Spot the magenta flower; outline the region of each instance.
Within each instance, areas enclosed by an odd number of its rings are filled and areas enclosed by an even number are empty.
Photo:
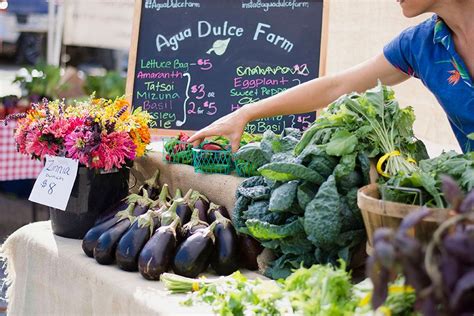
[[[69,124],[68,120],[64,119],[59,119],[54,121],[54,122],[50,124],[45,126],[42,132],[43,132],[44,135],[49,134],[53,135],[55,138],[60,139],[64,139],[64,138],[68,133],[69,128]]]
[[[114,169],[114,167],[121,168],[126,162],[126,160],[134,160],[136,153],[136,146],[127,132],[113,132],[109,134],[102,133],[101,138],[101,143],[93,153],[91,166],[95,168],[102,168],[106,170]]]
[[[89,149],[92,141],[92,133],[84,128],[77,127],[74,131],[67,135],[65,139],[64,145],[67,152],[67,157],[77,160],[82,164],[89,167],[90,155]]]
[[[47,155],[57,155],[59,151],[60,147],[55,143],[47,139],[45,139],[43,133],[38,129],[31,129],[26,136],[26,144],[25,148],[26,152],[31,154],[42,159]]]

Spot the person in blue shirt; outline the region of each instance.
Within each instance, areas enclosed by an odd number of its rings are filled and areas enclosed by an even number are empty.
[[[424,13],[433,12],[433,16],[421,24],[407,29],[385,46],[383,52],[369,60],[340,73],[315,79],[276,95],[245,106],[220,119],[192,136],[189,140],[197,144],[207,137],[217,135],[227,136],[230,140],[234,151],[238,149],[240,139],[246,125],[250,121],[271,116],[310,112],[324,107],[342,95],[353,91],[362,92],[376,85],[378,78],[385,85],[396,85],[412,77],[418,78],[434,94],[446,113],[454,133],[463,151],[465,152],[474,150],[474,141],[467,137],[474,131],[474,0],[397,0],[402,8],[403,14],[407,17],[414,17]]]

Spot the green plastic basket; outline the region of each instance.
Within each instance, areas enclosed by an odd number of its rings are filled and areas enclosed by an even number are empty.
[[[191,165],[193,164],[192,144],[180,141],[175,138],[162,138],[163,143],[163,147],[162,151],[163,155],[163,161],[170,163],[175,163]]]
[[[261,174],[256,170],[258,169],[256,165],[254,163],[243,160],[236,160],[234,161],[235,165],[235,169],[238,176],[243,177],[247,177],[258,176]]]
[[[209,173],[226,174],[230,174],[232,170],[232,152],[227,150],[217,151],[206,150],[194,148],[192,149],[193,155],[193,161],[195,172],[200,173]]]

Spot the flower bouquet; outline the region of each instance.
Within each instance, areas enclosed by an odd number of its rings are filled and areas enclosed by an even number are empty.
[[[50,208],[53,232],[64,237],[81,238],[99,216],[109,207],[126,196],[128,192],[129,167],[136,158],[143,156],[150,141],[150,132],[148,126],[151,116],[140,108],[131,111],[131,106],[123,97],[114,100],[98,99],[92,98],[66,106],[63,101],[44,101],[34,105],[28,112],[18,116],[17,127],[14,135],[18,150],[22,154],[30,155],[34,159],[44,159],[47,155],[60,156],[77,160],[79,164],[79,171],[65,212]]]

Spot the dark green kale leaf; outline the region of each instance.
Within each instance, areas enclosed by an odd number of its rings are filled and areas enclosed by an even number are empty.
[[[270,198],[269,205],[269,210],[276,212],[283,212],[288,210],[291,208],[296,197],[296,193],[298,186],[299,181],[290,181],[285,183],[273,190]]]
[[[278,225],[283,224],[288,216],[289,214],[272,212],[268,210],[269,202],[267,201],[255,201],[248,206],[247,210],[243,212],[243,217],[246,219],[254,219],[258,220],[272,224]]]
[[[325,180],[319,173],[304,166],[299,164],[292,163],[278,162],[266,164],[257,170],[265,177],[273,180],[280,181],[288,181],[301,179],[302,180],[306,180],[317,184],[321,184]]]
[[[304,223],[304,227],[309,240],[318,248],[327,249],[333,249],[337,243],[337,239],[342,227],[342,219],[339,211],[341,207],[341,199],[337,190],[335,178],[332,174],[321,186],[315,197],[307,206],[305,210]]]
[[[366,185],[370,183],[370,160],[367,154],[363,152],[359,152],[357,156],[357,164],[360,170],[364,180],[363,185]]]
[[[238,194],[238,196],[244,196],[253,200],[266,200],[270,197],[270,193],[271,191],[269,187],[261,185],[256,186],[247,188],[245,187],[239,186],[237,190]]]
[[[245,219],[244,215],[244,211],[247,210],[249,203],[250,205],[251,199],[247,198],[248,197],[240,196],[236,201],[236,202],[234,206],[234,210],[231,212],[232,222],[237,231],[241,232],[242,233],[248,233],[248,230],[245,224],[246,217]]]
[[[312,266],[313,264],[317,263],[312,253],[307,253],[302,255],[285,254],[276,259],[264,273],[264,275],[270,278],[275,279],[285,279],[291,274],[293,270],[300,268],[301,266],[308,267]]]
[[[303,225],[301,220],[297,220],[291,223],[283,225],[276,225],[261,221],[257,219],[249,219],[246,221],[246,225],[249,230],[250,234],[255,238],[259,240],[265,240],[280,239],[299,234],[304,233]]]
[[[307,205],[312,201],[315,196],[319,188],[320,187],[308,181],[304,181],[303,183],[298,186],[297,193],[297,198],[299,206],[303,209],[305,209]]]
[[[260,146],[260,143],[250,143],[240,148],[234,155],[234,159],[237,161],[244,161],[251,162],[255,168],[257,168],[269,162],[266,158],[264,153]]]

